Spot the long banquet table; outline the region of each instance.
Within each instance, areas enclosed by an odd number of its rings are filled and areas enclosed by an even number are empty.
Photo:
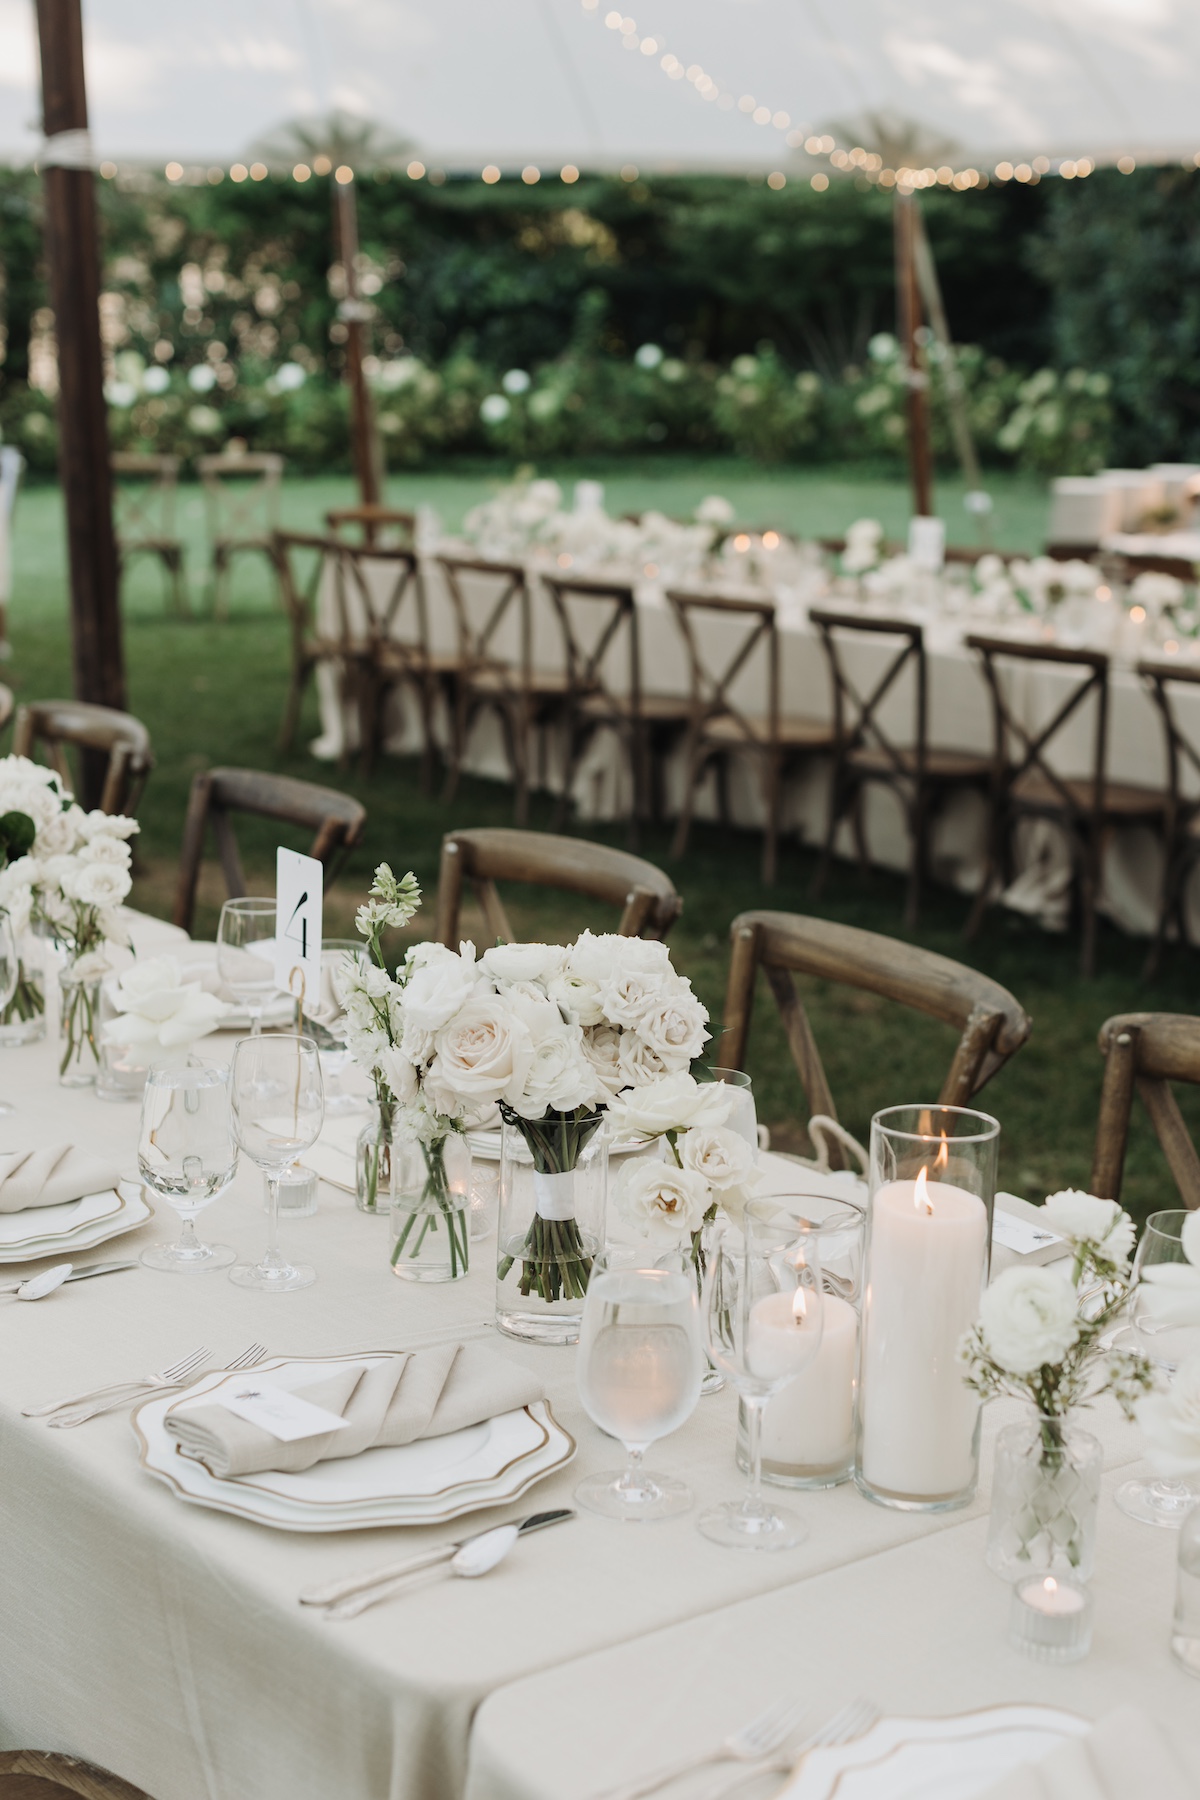
[[[543,1372],[555,1414],[578,1441],[577,1461],[486,1524],[569,1503],[580,1476],[613,1463],[617,1448],[589,1423],[576,1396],[573,1350],[522,1347],[493,1333],[490,1247],[477,1245],[470,1278],[449,1286],[409,1286],[390,1275],[386,1223],[357,1213],[350,1196],[322,1183],[318,1214],[286,1226],[286,1241],[320,1272],[311,1289],[273,1298],[235,1287],[219,1272],[185,1278],[139,1269],[66,1289],[35,1305],[0,1302],[0,1747],[65,1750],[109,1768],[160,1800],[433,1800],[585,1795],[614,1774],[667,1754],[685,1729],[710,1733],[792,1686],[822,1702],[867,1689],[877,1700],[948,1712],[979,1695],[1062,1696],[1094,1716],[1124,1682],[1164,1721],[1196,1691],[1166,1658],[1174,1540],[1127,1524],[1104,1503],[1097,1652],[1077,1672],[1049,1674],[1003,1650],[1004,1589],[981,1565],[986,1488],[966,1514],[908,1515],[872,1507],[850,1487],[798,1498],[812,1535],[797,1551],[760,1557],[723,1550],[700,1538],[691,1517],[635,1528],[587,1516],[523,1544],[485,1580],[432,1582],[347,1624],[331,1625],[297,1603],[298,1591],[454,1535],[453,1527],[297,1536],[185,1504],[139,1468],[128,1408],[67,1432],[21,1416],[21,1407],[164,1366],[203,1342],[221,1367],[255,1339],[285,1355],[397,1347],[470,1333]],[[0,1144],[69,1138],[133,1164],[137,1110],[56,1086],[52,1042],[0,1057],[0,1091],[16,1105]],[[703,1399],[690,1422],[655,1449],[653,1462],[688,1479],[699,1505],[737,1493],[733,1394]],[[202,1231],[247,1253],[260,1251],[265,1227],[258,1171],[243,1165],[231,1190],[202,1215]],[[1107,1407],[1095,1414],[1110,1472],[1138,1461],[1138,1435]],[[129,1255],[178,1227],[164,1208],[150,1224],[87,1255],[86,1261]],[[540,1681],[556,1707],[565,1694],[574,1710],[538,1732]],[[779,1161],[770,1184],[805,1191],[814,1178]],[[142,922],[142,947],[167,948],[170,929]],[[910,1627],[925,1656],[919,1679],[907,1662]],[[986,1415],[985,1442],[1011,1412],[996,1405]],[[206,1040],[205,1054],[229,1053],[226,1037]]]

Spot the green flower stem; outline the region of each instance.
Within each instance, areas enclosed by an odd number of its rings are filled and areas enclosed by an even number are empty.
[[[22,966],[15,991],[12,998],[0,1016],[0,1024],[9,1025],[17,1021],[24,1022],[32,1018],[45,1016],[45,989],[27,975]]]
[[[535,1212],[525,1239],[517,1290],[527,1299],[534,1292],[545,1304],[584,1298],[593,1264],[576,1219],[547,1220]],[[535,1172],[543,1174],[564,1174],[575,1169],[586,1145],[601,1124],[601,1115],[582,1107],[572,1112],[548,1112],[540,1121],[521,1118],[502,1102],[500,1108],[506,1123],[519,1131],[530,1150]],[[498,1262],[498,1277],[502,1282],[511,1273],[517,1259],[507,1254]]]
[[[65,1046],[60,1065],[60,1078],[65,1076],[72,1061],[81,1068],[84,1064],[85,1053],[89,1051],[94,1065],[99,1066],[99,1054],[96,1035],[97,1013],[99,998],[99,982],[68,982],[70,995],[63,1021]]]
[[[469,1269],[469,1238],[466,1206],[450,1190],[445,1165],[445,1139],[430,1145],[420,1144],[426,1171],[421,1193],[413,1206],[392,1250],[391,1262],[394,1267],[405,1257],[413,1262],[418,1258],[428,1233],[437,1231],[439,1218],[443,1220],[447,1229],[451,1279]],[[419,1219],[421,1228],[414,1245],[408,1250],[410,1237]]]

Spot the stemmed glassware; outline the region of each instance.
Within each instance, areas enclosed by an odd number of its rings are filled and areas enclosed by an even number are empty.
[[[293,1035],[269,1035],[241,1039],[236,1043],[231,1073],[234,1134],[241,1149],[265,1171],[268,1193],[268,1244],[260,1262],[238,1264],[230,1270],[230,1279],[239,1285],[270,1292],[290,1291],[313,1284],[317,1272],[309,1265],[291,1263],[280,1251],[278,1237],[280,1175],[318,1138],[324,1119],[324,1096],[318,1048],[311,1038]]]
[[[824,1313],[818,1225],[805,1214],[802,1201],[773,1197],[747,1202],[740,1230],[726,1225],[715,1239],[705,1276],[700,1308],[709,1357],[731,1380],[745,1408],[750,1485],[742,1501],[725,1503],[702,1513],[697,1525],[706,1537],[725,1546],[754,1550],[780,1550],[793,1547],[807,1535],[801,1521],[789,1510],[775,1507],[764,1493],[761,1480],[762,1415],[768,1401],[814,1360],[820,1347]]]
[[[0,1015],[6,1009],[15,994],[20,972],[19,955],[14,933],[8,913],[0,911]],[[11,1115],[16,1109],[10,1101],[0,1099],[0,1117]]]
[[[1150,1214],[1142,1233],[1133,1265],[1132,1336],[1135,1347],[1172,1375],[1184,1360],[1200,1351],[1200,1269],[1195,1271],[1182,1246],[1182,1228],[1191,1215],[1181,1208]],[[1200,1490],[1193,1481],[1165,1476],[1147,1476],[1130,1479],[1116,1488],[1115,1499],[1123,1511],[1138,1521],[1178,1530],[1188,1512],[1200,1501]],[[1187,1286],[1177,1286],[1170,1270],[1189,1275]],[[1197,1278],[1193,1287],[1190,1272]]]
[[[340,981],[348,960],[359,965],[366,961],[367,951],[363,940],[323,939],[321,953],[321,993],[312,1005],[303,1007],[306,1032],[317,1042],[325,1086],[327,1115],[344,1115],[368,1110],[368,1101],[359,1094],[342,1092],[337,1083],[353,1062],[347,1042],[349,1022],[341,1002]]]
[[[226,901],[222,906],[217,935],[217,966],[221,981],[242,1005],[251,1019],[251,1037],[260,1036],[262,1016],[270,1000],[278,991],[275,976],[276,901],[270,898],[245,897]]]
[[[645,1470],[641,1460],[650,1444],[679,1428],[697,1406],[703,1369],[695,1281],[685,1252],[665,1256],[649,1267],[645,1253],[617,1248],[595,1257],[581,1319],[577,1372],[581,1400],[592,1421],[624,1445],[628,1457],[624,1471],[592,1474],[577,1487],[576,1499],[583,1508],[610,1518],[642,1521],[669,1517],[690,1509],[693,1495],[681,1480]]]
[[[193,1066],[182,1068],[155,1068],[148,1072],[143,1096],[138,1151],[138,1168],[143,1183],[179,1213],[183,1227],[176,1242],[151,1246],[141,1253],[140,1262],[151,1268],[179,1273],[226,1267],[234,1261],[235,1252],[229,1245],[201,1243],[195,1232],[195,1216],[227,1189],[237,1169],[237,1154],[230,1101],[230,1071],[227,1067]]]

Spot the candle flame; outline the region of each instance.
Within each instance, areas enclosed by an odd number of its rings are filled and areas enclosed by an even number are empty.
[[[914,1188],[914,1207],[919,1212],[923,1210],[927,1215],[932,1215],[934,1210],[927,1191],[927,1169],[923,1166],[916,1177]]]
[[[793,1320],[798,1324],[803,1324],[806,1318],[807,1310],[807,1302],[804,1290],[798,1287],[794,1292],[792,1304]]]
[[[1058,1586],[1056,1579],[1051,1576],[1047,1576],[1044,1582],[1044,1591],[1047,1595],[1052,1594],[1057,1592]]]
[[[948,1139],[943,1132],[941,1145],[934,1163],[935,1172],[941,1173],[945,1171],[949,1161]]]

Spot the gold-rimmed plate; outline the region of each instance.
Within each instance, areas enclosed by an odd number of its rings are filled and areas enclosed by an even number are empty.
[[[117,1188],[54,1207],[28,1209],[21,1213],[0,1215],[0,1264],[27,1262],[94,1247],[141,1225],[154,1215],[140,1183],[121,1181]]]
[[[988,1707],[976,1712],[940,1718],[884,1718],[860,1738],[848,1744],[811,1751],[778,1800],[974,1800],[1017,1766],[1038,1762],[1064,1742],[1087,1734],[1090,1722],[1074,1714],[1033,1703]]]

